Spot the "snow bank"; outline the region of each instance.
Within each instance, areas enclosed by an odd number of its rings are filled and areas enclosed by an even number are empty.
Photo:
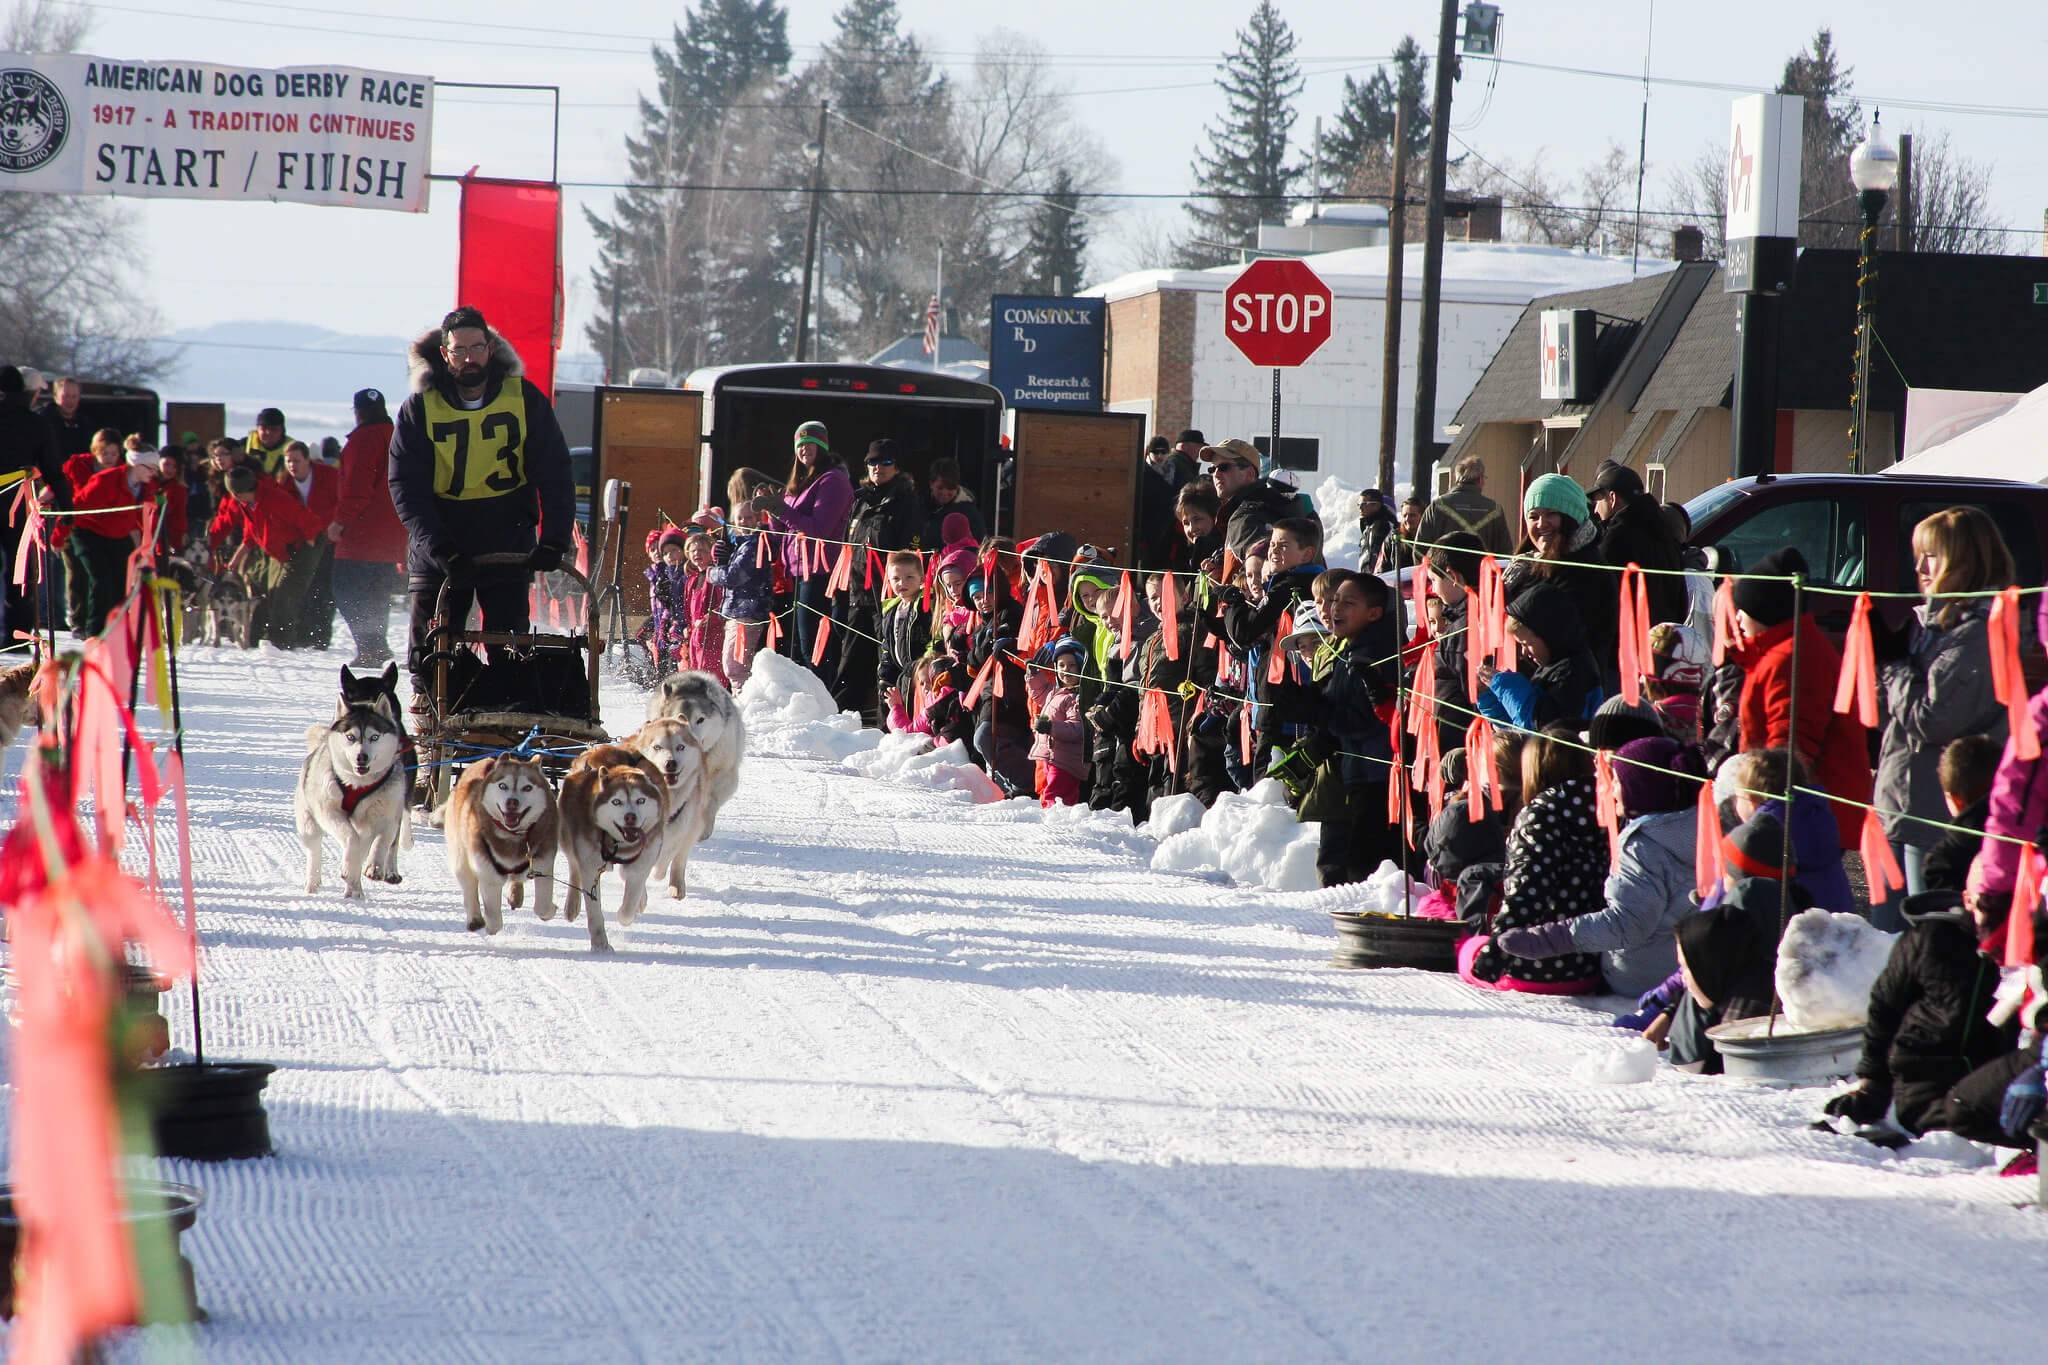
[[[752,671],[736,699],[750,731],[814,722],[830,721],[839,711],[824,684],[802,664],[773,652],[761,651],[752,660]]]
[[[935,750],[926,735],[899,733],[880,736],[875,747],[843,758],[843,765],[851,770],[899,784],[966,792],[977,802],[993,802],[1005,799],[996,784],[972,761],[963,742],[956,741]]]
[[[1199,827],[1208,811],[1193,794],[1182,793],[1168,796],[1152,803],[1148,821],[1144,827],[1154,838],[1162,840]]]
[[[1150,862],[1154,870],[1184,872],[1217,871],[1237,882],[1282,891],[1314,890],[1319,885],[1315,865],[1320,825],[1299,822],[1287,806],[1285,790],[1275,779],[1263,779],[1249,793],[1222,793],[1196,828],[1184,830],[1161,841]]]
[[[1359,567],[1359,530],[1358,495],[1361,489],[1331,474],[1312,493],[1317,513],[1324,527],[1324,560],[1327,567],[1355,569]]]
[[[1858,915],[1811,909],[1793,917],[1780,943],[1775,981],[1788,1023],[1797,1031],[1855,1027],[1865,1022],[1871,988],[1886,963],[1896,936],[1876,929]]]

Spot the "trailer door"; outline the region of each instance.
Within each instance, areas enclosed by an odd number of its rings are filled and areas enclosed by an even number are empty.
[[[641,549],[647,531],[658,527],[664,514],[678,524],[687,522],[699,508],[702,394],[686,390],[607,388],[601,390],[597,413],[597,486],[592,495],[601,499],[602,481],[616,478],[631,485],[625,552],[621,577],[627,611],[644,613],[649,609],[646,558]]]
[[[194,437],[202,452],[209,441],[226,436],[226,409],[224,403],[171,401],[164,405],[165,444],[183,441],[187,433]]]
[[[1146,417],[1137,413],[1078,413],[1020,410],[1013,413],[1013,440],[1017,465],[1014,524],[1019,541],[1058,529],[1096,546],[1115,563],[1126,566],[1134,563],[1139,482],[1145,471],[1143,452]]]

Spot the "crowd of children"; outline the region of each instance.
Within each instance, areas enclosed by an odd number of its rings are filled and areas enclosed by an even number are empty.
[[[1876,725],[1859,705],[1836,706],[1845,655],[1791,584],[1806,565],[1788,548],[1723,584],[1723,651],[1691,619],[1689,594],[1644,594],[1676,605],[1642,634],[1619,607],[1620,575],[1599,559],[1603,525],[1563,475],[1534,480],[1524,501],[1521,553],[1503,564],[1467,531],[1408,545],[1409,577],[1328,567],[1322,526],[1281,483],[1246,476],[1236,451],[1204,447],[1211,474],[1181,487],[1174,504],[1185,542],[1176,572],[1129,573],[1063,534],[1018,544],[948,526],[939,550],[886,555],[873,619],[879,724],[962,746],[1006,793],[1146,815],[1162,795],[1187,792],[1204,801],[1275,778],[1302,817],[1320,824],[1319,874],[1326,886],[1361,881],[1392,859],[1434,887],[1419,913],[1464,921],[1460,974],[1493,991],[1624,994],[1638,1003],[1623,1019],[1691,1069],[1718,1070],[1712,1026],[1774,1008],[1773,967],[1783,924],[1804,907],[1872,914],[1882,927],[1908,927],[1872,1008],[1863,1084],[1838,1110],[1913,1133],[1936,1125],[2015,1145],[2043,1082],[2030,1018],[2038,989],[1989,1024],[1977,1007],[1995,984],[2024,843],[2048,825],[2048,765],[2007,740],[2008,707],[1992,698],[1988,595],[2013,584],[2012,562],[1988,517],[1965,508],[1939,514],[1915,532],[1923,604],[1904,625],[1874,632]],[[1955,1027],[1931,1042],[1910,1021],[1932,1011]],[[1849,874],[1868,855],[1875,898],[1870,907]],[[2048,737],[2048,692],[2028,717]],[[1905,1056],[1900,1049],[1940,1052],[1938,1067]]]

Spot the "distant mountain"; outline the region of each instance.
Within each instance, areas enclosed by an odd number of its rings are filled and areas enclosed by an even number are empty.
[[[345,405],[357,389],[378,386],[394,399],[408,390],[406,355],[410,337],[348,334],[297,322],[266,320],[227,322],[181,330],[161,339],[165,346],[177,349],[179,360],[156,386],[165,398],[196,401],[250,400],[258,404],[331,403]],[[602,371],[597,357],[588,353],[564,353],[557,360],[559,376],[566,380],[587,380]]]

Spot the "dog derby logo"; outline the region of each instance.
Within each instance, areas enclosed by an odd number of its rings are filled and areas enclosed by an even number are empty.
[[[69,112],[58,86],[33,69],[9,68],[0,70],[0,172],[29,173],[48,163],[61,152],[69,130]]]

